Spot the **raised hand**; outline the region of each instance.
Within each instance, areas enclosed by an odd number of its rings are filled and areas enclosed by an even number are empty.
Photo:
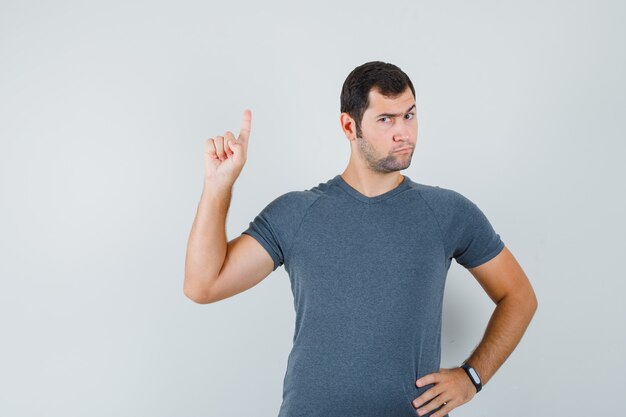
[[[247,149],[251,126],[251,110],[244,110],[242,123],[239,135],[236,140],[232,132],[226,131],[223,136],[216,136],[206,140],[204,148],[205,176],[205,181],[217,182],[221,185],[232,186],[238,177],[247,159]]]

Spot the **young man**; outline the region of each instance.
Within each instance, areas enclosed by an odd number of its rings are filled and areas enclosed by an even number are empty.
[[[517,346],[537,307],[536,296],[524,272],[477,205],[454,190],[416,183],[398,171],[408,168],[418,139],[414,88],[408,76],[395,65],[376,61],[357,66],[345,80],[341,94],[341,126],[351,146],[351,157],[344,172],[308,190],[287,192],[268,204],[241,235],[227,243],[225,233],[225,220],[233,185],[246,160],[252,113],[246,109],[238,140],[231,132],[206,140],[204,189],[187,248],[184,293],[198,303],[213,303],[249,289],[284,264],[290,278],[296,312],[295,334],[284,380],[283,399],[278,417],[311,416],[337,417],[446,416],[449,411],[470,400],[492,376]],[[453,258],[476,278],[496,305],[481,343],[460,367],[439,369],[442,302],[446,275]]]

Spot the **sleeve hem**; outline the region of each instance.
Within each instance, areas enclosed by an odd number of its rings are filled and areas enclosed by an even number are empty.
[[[499,239],[499,242],[495,249],[486,255],[470,263],[463,265],[466,269],[474,268],[483,264],[492,259],[500,253],[504,247],[505,246],[503,241]]]
[[[262,236],[253,230],[246,230],[240,234],[246,234],[251,236],[257,240],[261,245],[268,253],[274,262],[274,266],[273,271],[275,271],[281,265],[279,257],[265,240]]]

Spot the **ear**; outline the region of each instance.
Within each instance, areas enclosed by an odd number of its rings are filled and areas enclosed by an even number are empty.
[[[340,116],[340,121],[341,127],[348,140],[354,140],[356,137],[356,125],[354,120],[347,112],[342,112]]]

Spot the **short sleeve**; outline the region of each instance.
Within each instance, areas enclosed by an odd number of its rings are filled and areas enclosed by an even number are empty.
[[[249,224],[248,228],[241,233],[250,235],[258,241],[271,257],[274,262],[274,271],[286,262],[292,244],[305,213],[312,200],[310,195],[303,191],[291,191],[276,198],[267,205]]]
[[[490,222],[480,208],[466,197],[460,194],[455,192],[456,197],[453,217],[450,227],[450,235],[452,247],[452,255],[460,265],[469,269],[480,265],[490,260],[500,253],[504,247],[504,243],[501,239],[500,235],[496,233]]]

